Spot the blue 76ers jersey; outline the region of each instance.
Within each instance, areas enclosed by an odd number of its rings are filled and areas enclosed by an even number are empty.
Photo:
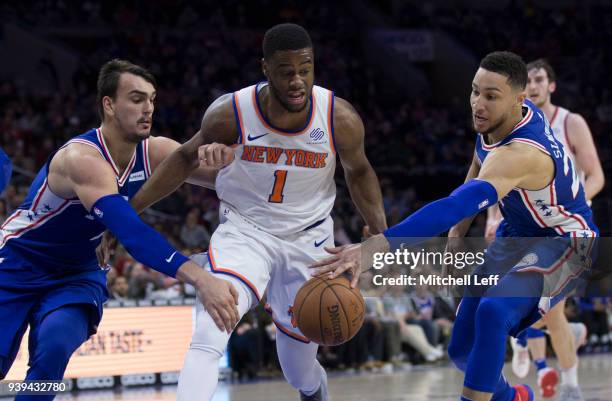
[[[592,220],[592,212],[586,202],[584,192],[571,159],[561,143],[556,139],[544,114],[531,101],[527,100],[523,103],[524,117],[506,138],[496,144],[486,144],[482,134],[478,134],[476,145],[476,152],[481,165],[485,160],[488,153],[499,147],[518,142],[535,147],[552,158],[555,168],[554,178],[547,186],[539,190],[530,190],[515,188],[498,202],[505,222],[500,228],[497,235],[508,236],[535,237],[565,236],[578,237],[593,237],[598,235],[598,230]]]
[[[36,281],[52,280],[63,275],[70,275],[99,269],[95,253],[95,249],[101,240],[105,227],[93,218],[77,198],[67,199],[62,198],[53,193],[47,182],[48,170],[53,154],[36,176],[24,201],[14,213],[3,224],[0,231],[0,281],[10,284],[3,279],[10,277],[17,281],[28,280],[27,276]],[[148,138],[138,144],[130,162],[121,176],[110,154],[99,129],[93,129],[68,141],[62,148],[74,143],[84,144],[95,148],[112,167],[116,175],[119,193],[127,200],[134,195],[150,175],[150,165],[148,155]]]

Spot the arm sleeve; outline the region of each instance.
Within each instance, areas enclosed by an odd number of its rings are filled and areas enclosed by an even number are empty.
[[[91,214],[116,236],[119,241],[134,258],[145,265],[150,267],[171,277],[175,277],[178,268],[189,259],[180,253],[170,245],[166,239],[141,220],[126,200],[119,193],[99,198],[92,207]]]
[[[498,199],[495,187],[487,181],[473,179],[459,187],[447,197],[430,203],[421,208],[398,224],[386,230],[384,234],[394,249],[398,248],[400,242],[406,243],[406,237],[432,237],[444,232],[465,218],[473,215],[497,203]]]

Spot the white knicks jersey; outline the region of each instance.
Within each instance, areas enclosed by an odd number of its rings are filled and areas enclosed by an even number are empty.
[[[303,129],[292,132],[273,127],[263,114],[257,94],[268,83],[261,83],[239,90],[233,94],[233,103],[239,135],[234,161],[220,171],[216,180],[216,190],[220,200],[234,209],[245,219],[265,231],[274,235],[284,235],[299,232],[316,224],[329,216],[335,200],[336,190],[334,179],[336,163],[333,120],[334,93],[318,86],[313,87],[308,121]],[[222,214],[224,206],[219,209]]]
[[[585,179],[585,173],[577,166],[574,153],[575,149],[575,144],[572,144],[570,136],[567,129],[567,120],[571,112],[564,108],[555,105],[555,110],[551,118],[550,125],[557,140],[562,143],[567,153],[570,157],[574,166],[575,166],[577,175],[581,183],[584,185]]]

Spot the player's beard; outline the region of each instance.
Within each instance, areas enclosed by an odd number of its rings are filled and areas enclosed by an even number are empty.
[[[288,103],[284,101],[280,94],[280,91],[276,88],[272,82],[273,81],[269,81],[268,83],[269,89],[270,87],[270,92],[286,111],[290,113],[299,113],[305,109],[308,105],[309,104],[309,100],[308,100],[298,109],[293,109]]]
[[[506,122],[507,118],[508,117],[504,118],[501,118],[496,122],[491,125],[488,129],[482,132],[480,134],[487,135],[497,130]]]
[[[117,118],[117,124],[120,130],[125,133],[125,139],[127,142],[137,144],[143,140],[150,137],[150,128],[148,133],[144,134],[137,133],[138,121],[136,122],[136,126],[132,128],[128,126],[119,118]]]

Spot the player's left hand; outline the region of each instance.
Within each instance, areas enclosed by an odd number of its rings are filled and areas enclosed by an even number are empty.
[[[383,235],[379,234],[371,237],[361,244],[353,244],[332,248],[325,248],[326,251],[333,255],[310,266],[312,276],[327,276],[332,279],[346,272],[350,273],[352,277],[351,282],[351,287],[354,288],[357,286],[360,274],[364,269],[365,262],[370,266],[373,259],[373,254],[377,252],[384,252],[388,250],[389,244]]]
[[[234,159],[234,148],[223,144],[213,142],[213,143],[200,146],[198,150],[198,156],[201,167],[216,168],[222,168],[232,163]]]

